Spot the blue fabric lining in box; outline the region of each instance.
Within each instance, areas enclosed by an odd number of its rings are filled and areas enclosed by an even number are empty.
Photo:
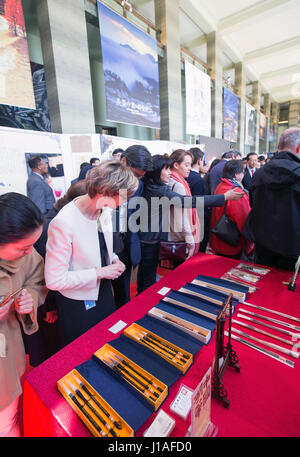
[[[146,315],[141,319],[135,322],[139,325],[159,336],[183,349],[191,354],[195,355],[202,347],[203,343],[184,332],[174,327],[172,327],[168,324],[158,320],[150,316]]]
[[[182,375],[179,370],[149,349],[122,334],[119,338],[112,340],[109,344],[138,365],[168,386],[169,387],[179,379]]]
[[[195,324],[212,331],[216,328],[216,323],[212,320],[199,315],[189,310],[184,310],[177,307],[171,304],[165,303],[161,301],[154,307],[161,310],[174,315],[185,320]]]
[[[215,290],[213,290],[204,286],[197,285],[195,284],[187,283],[182,288],[182,289],[186,289],[192,292],[194,292],[200,295],[205,299],[205,297],[213,299],[220,302],[220,303],[224,302],[228,299],[229,295]],[[234,298],[233,297],[232,304],[233,302],[233,307],[238,304],[238,300]],[[180,289],[179,291],[181,291],[185,293],[187,293]]]
[[[246,294],[249,293],[249,288],[246,286],[240,285],[227,280],[202,275],[198,275],[195,279],[197,280],[204,281],[213,285],[213,284],[224,287],[229,288],[236,291],[241,292]]]
[[[76,369],[99,394],[127,423],[131,428],[135,431],[142,426],[144,422],[150,418],[154,410],[151,404],[150,404],[135,391],[129,384],[114,375],[116,374],[102,366],[102,362],[100,363],[92,358],[76,367]]]
[[[214,304],[206,300],[191,296],[185,293],[171,290],[165,298],[161,300],[165,303],[169,303],[168,299],[174,300],[183,304],[170,303],[173,305],[181,309],[189,311],[190,310],[207,318],[216,321],[216,319],[221,310],[220,306]]]

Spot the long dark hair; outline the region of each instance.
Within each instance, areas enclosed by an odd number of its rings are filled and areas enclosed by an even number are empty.
[[[163,168],[171,168],[172,163],[173,163],[171,159],[163,155],[161,155],[157,154],[157,155],[152,156],[152,161],[153,167],[152,171],[150,171],[146,172],[143,178],[143,182],[147,185],[149,183],[160,185],[163,184],[160,179],[161,172]]]
[[[21,194],[10,192],[0,196],[0,245],[3,245],[15,242],[24,238],[39,228],[43,222],[43,217],[38,207],[27,197]]]

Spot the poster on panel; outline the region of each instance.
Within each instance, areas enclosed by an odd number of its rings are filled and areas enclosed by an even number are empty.
[[[101,41],[106,99],[106,118],[111,121],[159,129],[160,123],[159,80],[157,46],[156,40],[121,16],[98,1],[98,13]]]
[[[259,134],[260,139],[265,139],[266,137],[266,116],[262,113],[260,113],[260,117]]]
[[[239,100],[237,96],[232,92],[226,88],[223,88],[223,93],[224,115],[224,134],[223,136],[225,140],[235,143],[237,142],[238,134],[238,120]]]
[[[29,109],[6,105],[0,105],[0,125],[2,126],[15,128],[35,130],[49,132],[51,131],[50,118],[48,104],[46,85],[44,66],[37,63],[31,62],[31,67],[34,90],[36,105],[36,109]]]
[[[247,103],[246,104],[246,109],[245,130],[245,144],[250,145],[254,145],[255,139],[255,108],[251,105]]]
[[[204,135],[210,137],[211,133],[211,78],[206,74],[197,68],[196,66],[185,60],[185,70],[186,92],[186,133],[192,135]]]
[[[27,39],[22,4],[22,0],[1,0],[0,5],[0,104],[10,105],[25,108],[36,109],[30,64]]]

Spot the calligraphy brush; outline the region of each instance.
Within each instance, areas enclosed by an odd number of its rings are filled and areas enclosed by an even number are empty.
[[[232,322],[244,327],[265,335],[282,342],[288,345],[293,346],[294,344],[293,342],[285,339],[266,331],[262,330],[257,327],[253,326],[237,320],[236,319],[232,319]]]
[[[159,314],[163,319],[171,322],[187,330],[202,336],[207,337],[208,333],[209,333],[208,331],[206,332],[201,330],[197,330],[193,328],[188,325],[183,324],[181,321],[177,321],[176,319],[173,319],[165,314],[162,310],[159,310]]]
[[[287,330],[263,322],[245,315],[237,313],[237,317],[239,317],[247,320],[258,324],[262,326],[276,330],[285,334],[293,337],[294,338],[299,338],[300,336],[300,334],[296,334]]]
[[[163,392],[163,389],[162,389],[158,386],[151,380],[147,378],[147,377],[140,373],[133,367],[127,362],[116,354],[111,351],[109,351],[111,355],[112,355],[116,358],[123,364],[128,367],[133,371],[135,372],[142,378],[147,382],[155,387],[158,391]]]
[[[252,315],[256,317],[259,317],[265,320],[282,325],[282,326],[295,330],[300,331],[300,327],[275,319],[262,315],[254,313],[251,312],[241,308],[239,308],[239,311],[241,311],[247,314]]]
[[[231,338],[262,353],[274,359],[291,367],[294,367],[294,362],[291,361],[267,349],[262,348],[262,347],[255,344],[249,342],[233,334],[231,334]],[[224,332],[225,335],[228,336],[228,332]]]
[[[159,396],[154,390],[150,388],[148,384],[146,384],[128,370],[122,366],[122,364],[108,356],[107,354],[106,356],[112,364],[113,363],[114,363],[115,367],[121,370],[133,379],[134,379],[134,381],[138,383],[144,388],[150,391],[155,396],[158,398],[159,398]]]
[[[170,356],[167,354],[163,352],[156,347],[151,344],[150,344],[144,340],[144,338],[139,337],[135,335],[132,337],[138,341],[142,341],[141,342],[152,350],[154,350],[165,357],[171,360],[172,360],[176,357],[173,356]],[[180,361],[175,360],[174,361],[175,363],[181,366],[183,365],[179,362]]]
[[[137,332],[137,335],[141,337],[144,340],[164,351],[172,356],[172,358],[178,357],[178,358],[181,362],[186,363],[186,360],[185,360],[179,356],[178,352],[174,350],[171,351],[159,343],[155,341],[151,341],[151,339],[141,333]]]
[[[114,421],[113,417],[111,416],[99,402],[96,398],[95,395],[93,395],[84,383],[73,373],[72,374],[72,375],[75,380],[80,387],[85,391],[87,395],[89,395],[94,402],[98,407],[110,420],[114,425],[114,426],[120,430],[122,429],[122,427],[119,422]]]
[[[88,402],[79,389],[77,389],[67,378],[65,381],[73,391],[90,409],[100,421],[108,430],[114,437],[117,437],[116,433],[114,431],[105,421],[101,416],[89,402]]]
[[[162,346],[169,349],[174,352],[175,352],[180,355],[184,358],[188,360],[189,358],[188,356],[166,344],[165,343],[160,341],[158,338],[154,337],[148,333],[144,331],[140,330],[140,333],[144,334],[149,338],[153,340]]]
[[[259,339],[248,334],[238,330],[232,327],[232,331],[240,335],[257,342],[263,344],[276,350],[290,356],[295,358],[298,359],[299,355],[297,352],[293,351],[291,351],[275,344]]]
[[[125,374],[113,364],[109,361],[106,359],[101,359],[104,363],[110,367],[111,369],[117,373],[124,379],[128,382],[134,387],[138,390],[143,393],[149,398],[155,402],[158,401],[153,397],[144,389],[143,389],[136,384],[135,381],[134,381]]]
[[[82,406],[81,404],[76,397],[66,386],[62,385],[61,386],[64,391],[72,401],[80,410],[86,417],[88,420],[94,427],[102,436],[109,437],[104,432],[94,420],[90,415],[84,408],[83,404]]]
[[[252,304],[248,302],[243,302],[243,306],[244,305],[261,310],[262,310],[278,315],[295,321],[300,322],[300,318],[295,317],[278,311],[269,309],[264,307]]]

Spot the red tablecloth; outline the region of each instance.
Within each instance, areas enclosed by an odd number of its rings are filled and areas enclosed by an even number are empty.
[[[143,317],[151,307],[158,303],[160,297],[157,293],[164,286],[177,289],[200,274],[220,277],[231,268],[237,265],[238,261],[211,255],[200,254],[182,265],[79,338],[29,373],[25,380],[23,401],[24,421],[24,436],[64,436],[81,437],[92,436],[57,390],[56,382],[77,365],[89,359],[96,350],[120,335],[114,336],[108,329],[121,319],[129,324]],[[228,367],[223,379],[230,403],[230,410],[226,409],[216,400],[212,398],[212,421],[218,428],[218,436],[263,436],[267,437],[300,435],[300,361],[295,360],[295,368],[286,366],[233,340],[233,345],[240,359],[241,372],[237,373]],[[288,281],[292,273],[273,270],[258,283],[259,289],[247,298],[249,302],[300,317],[300,285],[299,280],[296,293],[289,291],[282,281]],[[176,419],[176,426],[172,433],[172,437],[184,437],[190,424],[190,417],[186,422],[171,412],[169,407],[182,384],[194,389],[213,362],[215,346],[214,336],[208,346],[204,346],[195,357],[195,362],[185,376],[180,378],[170,389],[169,396],[161,408]],[[154,419],[154,414],[138,431],[136,435],[141,436]],[[257,338],[268,339],[264,336],[256,334]],[[262,311],[255,311],[261,314],[271,315]],[[252,331],[238,327],[247,333]],[[278,316],[278,319],[292,323]]]

